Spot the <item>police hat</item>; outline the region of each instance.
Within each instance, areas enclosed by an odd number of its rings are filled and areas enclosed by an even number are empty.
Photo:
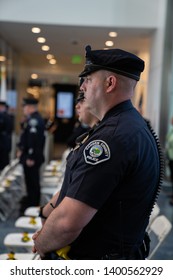
[[[91,46],[86,46],[85,51],[86,49],[86,62],[84,70],[83,70],[79,76],[80,77],[84,77],[88,75],[93,72],[100,70],[107,70],[133,79],[138,81],[140,78],[141,71],[142,73],[144,69],[144,61],[135,55],[133,54],[120,49],[97,50],[91,50]]]
[[[23,106],[28,105],[34,105],[38,104],[38,100],[34,98],[23,98],[22,106],[23,104]]]
[[[4,101],[0,101],[0,105],[7,106],[7,103]]]
[[[79,88],[81,86],[84,81],[84,79],[85,78],[81,77],[79,79]]]
[[[76,100],[76,104],[82,100],[84,100],[85,96],[84,98],[84,92],[82,91],[80,91],[78,95]]]

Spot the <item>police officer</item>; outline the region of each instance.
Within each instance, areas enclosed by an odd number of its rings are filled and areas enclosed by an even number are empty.
[[[64,180],[61,191],[54,196],[49,203],[42,208],[40,214],[45,221],[41,230],[33,235],[34,244],[33,252],[38,252],[42,258],[51,257],[51,252],[69,245],[68,257],[72,259],[145,259],[148,254],[148,241],[145,237],[145,231],[148,224],[150,214],[158,193],[161,182],[163,168],[161,158],[161,153],[157,137],[149,128],[143,118],[133,106],[131,100],[136,85],[144,68],[144,61],[132,54],[121,49],[99,50],[91,50],[91,46],[86,46],[86,64],[84,70],[80,75],[84,80],[80,89],[84,91],[85,100],[91,112],[101,121],[89,137],[67,161],[67,165]]]
[[[79,122],[88,126],[88,127],[87,131],[81,134],[75,139],[75,143],[74,150],[75,150],[84,143],[99,123],[99,121],[97,117],[90,113],[90,112],[86,103],[85,102],[84,92],[82,91],[80,91],[76,100],[76,111],[78,118]]]
[[[18,145],[18,149],[17,155],[20,159],[20,161],[23,166],[26,186],[27,196],[24,202],[23,210],[29,206],[38,206],[40,203],[40,173],[39,175],[41,165],[44,161],[44,151],[45,137],[44,133],[45,129],[44,121],[38,111],[38,100],[31,98],[23,98],[23,109],[25,120],[22,125],[23,128]]]
[[[67,142],[68,146],[72,148],[74,148],[76,147],[76,143],[82,141],[83,137],[85,138],[86,134],[87,136],[90,131],[90,128],[93,128],[98,122],[99,121],[97,117],[90,113],[85,102],[84,93],[85,92],[79,91],[78,95],[76,99],[76,105],[75,107],[78,120],[77,121],[73,130],[72,134],[69,138]]]
[[[13,128],[13,123],[11,118],[9,114],[8,115],[7,106],[8,106],[6,102],[4,101],[0,101],[0,170],[2,170],[5,166],[9,164],[9,157],[11,150],[11,140]]]
[[[76,139],[81,135],[88,132],[89,128],[90,128],[88,123],[87,125],[87,122],[81,121],[78,111],[79,109],[80,111],[80,105],[83,104],[84,97],[84,93],[80,91],[76,99],[76,107],[77,121],[75,122],[73,130],[70,136],[68,137],[67,142],[67,146],[71,148],[74,148],[76,145]]]
[[[76,102],[76,106],[75,106],[78,117],[78,121],[79,119],[80,123],[82,123],[90,127],[91,128],[98,122],[98,118],[91,114],[87,106],[87,103],[85,101],[84,92],[82,91],[80,92],[79,93]]]

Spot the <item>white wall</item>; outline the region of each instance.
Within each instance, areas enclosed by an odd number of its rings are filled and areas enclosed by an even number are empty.
[[[148,88],[147,109],[147,114],[151,120],[152,124],[158,134],[159,132],[160,114],[160,106],[161,96],[162,74],[163,63],[164,47],[165,26],[166,10],[166,5],[164,5],[163,1],[158,1],[161,3],[159,7],[159,16],[158,27],[153,34],[152,39],[152,41],[150,53],[150,64],[149,75]]]
[[[151,1],[143,0],[86,0],[88,1],[80,0],[28,0],[0,0],[0,20],[3,21],[25,22],[30,23],[34,22],[36,23],[72,25],[107,26],[114,26],[148,27],[155,28],[158,26],[159,16],[159,6],[166,1],[164,0],[149,0]]]

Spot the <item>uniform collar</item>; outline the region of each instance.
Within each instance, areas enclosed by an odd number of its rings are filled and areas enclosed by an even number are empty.
[[[121,103],[120,103],[112,108],[107,112],[102,120],[103,121],[110,117],[111,116],[120,114],[122,112],[133,108],[133,106],[131,100],[127,100],[125,101]]]
[[[35,111],[29,115],[29,119],[30,118],[34,116],[37,115],[37,111]]]
[[[96,124],[86,132],[76,138],[76,145],[81,146],[89,137],[98,126],[99,124],[99,122]]]

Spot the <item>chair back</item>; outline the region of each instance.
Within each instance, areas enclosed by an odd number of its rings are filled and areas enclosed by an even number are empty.
[[[160,209],[157,203],[155,203],[155,204],[152,211],[149,219],[149,223],[147,229],[148,233],[151,231],[150,226],[155,219],[159,214],[160,213]]]
[[[172,226],[172,225],[168,219],[163,215],[159,215],[161,216],[156,217],[152,223],[151,222],[150,229],[150,236],[152,232],[156,236],[157,240],[155,247],[152,250],[148,258],[149,260],[153,256],[161,244],[167,236],[171,230]],[[152,241],[152,238],[151,239]]]

